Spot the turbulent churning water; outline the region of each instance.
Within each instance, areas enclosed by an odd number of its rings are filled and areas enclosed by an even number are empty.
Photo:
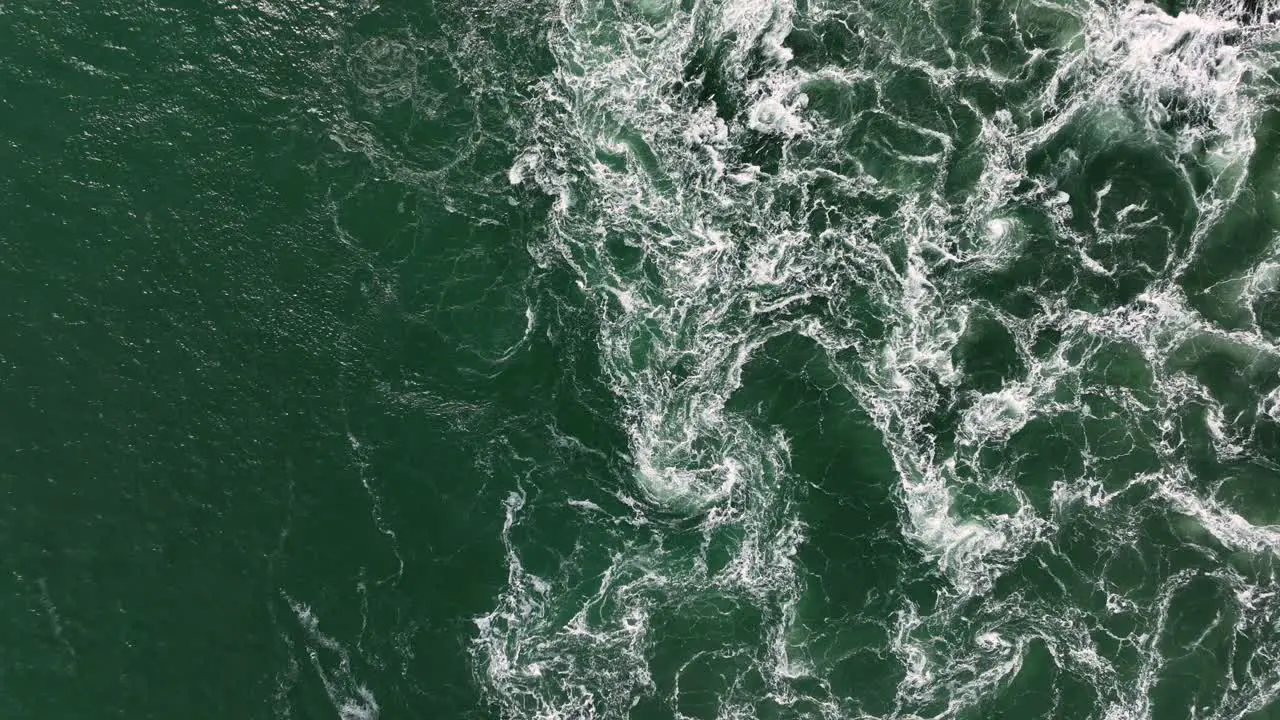
[[[503,718],[509,720],[896,718],[1247,719],[1280,718],[1280,23],[1280,5],[1229,0],[1161,4],[1112,0],[550,0],[480,3],[406,1],[0,3],[0,286],[12,311],[0,320],[3,588],[0,599],[0,715],[7,717]]]
[[[1275,580],[1280,358],[1274,235],[1258,221],[1279,211],[1268,117],[1277,34],[1264,9],[1209,2],[1168,9],[1145,3],[729,2],[561,2],[547,17],[555,70],[537,83],[526,146],[510,170],[510,183],[535,186],[555,199],[533,251],[542,265],[566,264],[599,324],[600,367],[619,401],[629,454],[587,494],[565,497],[578,538],[571,551],[533,569],[523,560],[537,539],[521,486],[505,501],[508,583],[471,646],[476,675],[502,717],[961,717],[1234,718],[1266,716],[1280,690],[1280,601]],[[847,465],[824,469],[835,482],[822,490],[794,468],[798,452],[787,430],[741,403],[754,362],[782,343],[817,397],[800,418],[833,401],[874,428],[892,470],[877,476]],[[805,509],[876,481],[888,483],[894,515],[849,513],[835,529],[864,539],[853,551],[900,558],[828,603],[824,566]],[[872,448],[851,460],[879,463]]]

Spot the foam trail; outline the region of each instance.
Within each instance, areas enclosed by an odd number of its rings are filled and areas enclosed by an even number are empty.
[[[364,685],[355,680],[348,651],[342,644],[319,629],[319,619],[309,607],[286,597],[306,637],[308,654],[334,709],[341,720],[376,720],[380,715],[380,708],[372,692]]]

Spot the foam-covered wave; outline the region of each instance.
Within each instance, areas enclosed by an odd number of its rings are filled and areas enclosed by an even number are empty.
[[[1172,692],[1166,681],[1195,655],[1170,619],[1193,586],[1219,611],[1201,636],[1225,643],[1242,671],[1221,669],[1196,701],[1196,717],[1239,717],[1272,701],[1278,679],[1265,660],[1280,649],[1269,583],[1277,530],[1234,507],[1236,476],[1273,468],[1259,437],[1270,432],[1280,365],[1273,339],[1257,324],[1228,327],[1201,306],[1202,290],[1219,282],[1247,294],[1269,283],[1270,250],[1239,274],[1213,277],[1221,229],[1247,193],[1275,31],[1237,6],[1201,4],[1173,15],[1146,3],[1018,3],[965,12],[932,4],[729,2],[564,3],[550,20],[556,71],[542,81],[528,146],[508,174],[513,184],[535,184],[555,199],[538,259],[570,268],[599,320],[600,365],[623,408],[633,474],[600,482],[625,511],[575,499],[584,538],[605,546],[597,567],[578,555],[563,558],[553,578],[524,569],[523,491],[506,504],[507,586],[472,647],[479,680],[506,717],[622,717],[651,701],[687,718],[682,673],[714,666],[713,716],[955,717],[1016,691],[1031,666],[1042,676],[1051,708],[1073,687],[1091,700],[1071,716],[1151,718]],[[899,590],[879,654],[901,677],[889,710],[877,711],[798,641],[800,624],[839,637],[841,618],[802,618],[808,592],[796,550],[806,539],[803,482],[792,474],[789,438],[728,409],[748,363],[769,340],[788,333],[810,337],[879,432],[897,473],[898,528],[939,588],[930,603]],[[728,635],[673,646],[662,634],[698,613],[759,627],[754,638]],[[675,673],[659,678],[651,661],[660,654]],[[1172,552],[1183,542],[1202,549],[1192,556]]]

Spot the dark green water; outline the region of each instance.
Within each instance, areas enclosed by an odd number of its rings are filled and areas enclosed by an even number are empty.
[[[1101,720],[1280,719],[1280,111],[1275,72],[1280,32],[1261,9],[1220,1],[1160,5],[1094,1],[537,0],[533,2],[0,2],[0,294],[0,490],[0,716],[8,718],[717,718],[1097,718]]]

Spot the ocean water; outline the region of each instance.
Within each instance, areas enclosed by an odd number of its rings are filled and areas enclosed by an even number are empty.
[[[944,719],[1263,720],[1280,715],[1280,4],[1250,0],[497,0],[217,0],[0,0],[0,446],[0,717],[144,718],[630,720]]]

